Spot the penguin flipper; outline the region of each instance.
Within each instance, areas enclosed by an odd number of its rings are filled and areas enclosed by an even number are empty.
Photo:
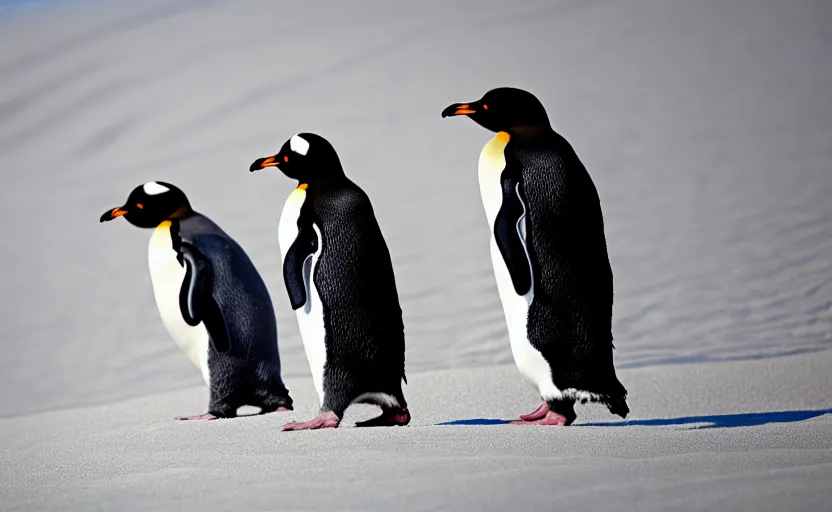
[[[525,220],[527,210],[521,190],[521,185],[517,179],[511,178],[503,178],[501,182],[503,197],[501,206],[494,223],[494,234],[496,242],[511,277],[515,292],[519,295],[525,295],[532,288],[532,268],[526,241],[526,230],[520,228]]]
[[[184,264],[186,271],[180,290],[179,303],[182,316],[186,323],[192,326],[196,326],[203,322],[217,351],[226,353],[230,348],[230,338],[223,314],[212,293],[213,273],[210,263],[193,244],[182,242],[179,248],[180,261]]]
[[[201,321],[205,293],[210,290],[210,283],[205,283],[208,278],[207,263],[199,254],[195,247],[183,242],[180,246],[179,256],[180,262],[185,268],[185,275],[180,289],[179,302],[181,313],[186,323],[192,326],[198,325]]]
[[[308,257],[315,253],[320,242],[312,226],[299,226],[298,234],[295,240],[288,250],[284,260],[283,268],[284,280],[292,308],[295,311],[307,303],[307,286],[304,277],[304,266]]]

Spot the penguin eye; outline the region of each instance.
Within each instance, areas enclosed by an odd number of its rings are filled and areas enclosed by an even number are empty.
[[[136,203],[136,207],[140,209],[143,209],[144,207],[144,205],[140,203]]]
[[[284,162],[288,162],[289,158],[288,155],[285,155],[284,158]]]
[[[488,110],[488,105],[486,104],[484,104],[483,107],[484,110]]]

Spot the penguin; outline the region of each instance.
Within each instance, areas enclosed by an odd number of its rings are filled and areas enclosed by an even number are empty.
[[[625,418],[629,411],[626,401],[627,391],[617,378],[613,362],[613,341],[611,329],[613,298],[613,276],[608,256],[600,200],[592,179],[569,142],[551,128],[546,110],[534,95],[522,89],[505,87],[491,90],[478,101],[447,106],[441,117],[465,116],[496,134],[482,149],[478,165],[480,192],[491,234],[490,249],[493,267],[509,333],[512,354],[520,372],[538,391],[543,401],[537,410],[512,423],[569,426],[576,419],[575,400],[603,403],[613,413]]]
[[[270,296],[262,279],[242,247],[207,217],[193,210],[184,192],[170,183],[153,181],[136,187],[123,205],[106,211],[99,219],[102,223],[121,217],[137,227],[153,229],[148,250],[150,276],[156,303],[164,325],[178,346],[201,372],[210,393],[208,410],[205,414],[179,418],[183,420],[207,420],[236,417],[238,408],[245,405],[260,407],[260,414],[293,410],[292,399],[282,380],[277,338],[277,326]]]
[[[299,328],[321,407],[318,415],[309,421],[288,423],[282,429],[287,431],[338,427],[345,411],[351,404],[362,403],[378,405],[382,415],[355,426],[406,426],[412,419],[402,389],[402,382],[406,384],[404,327],[390,254],[367,193],[346,176],[337,153],[328,140],[314,133],[298,133],[285,142],[276,155],[256,160],[250,167],[251,172],[274,166],[299,184],[285,201],[279,223],[278,238],[282,259],[284,283],[293,309],[296,313]]]

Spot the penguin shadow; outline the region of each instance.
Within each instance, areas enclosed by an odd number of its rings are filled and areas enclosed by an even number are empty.
[[[821,409],[819,410],[803,410],[768,412],[715,415],[693,416],[684,417],[606,422],[576,423],[572,426],[593,427],[661,426],[674,426],[697,425],[693,428],[725,428],[748,427],[777,423],[793,423],[807,420],[832,413],[832,409]],[[483,418],[475,418],[439,423],[434,426],[465,426],[472,425],[479,426],[508,424],[510,420]]]

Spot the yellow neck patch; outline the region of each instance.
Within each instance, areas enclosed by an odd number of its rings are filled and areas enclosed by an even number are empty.
[[[298,185],[297,189],[301,190],[305,190],[307,189],[309,185],[306,183],[302,183]]]
[[[165,220],[158,225],[156,229],[169,229],[172,224],[173,223],[169,220]]]
[[[504,143],[507,143],[510,139],[510,134],[504,131],[501,131],[496,134],[495,138]]]

